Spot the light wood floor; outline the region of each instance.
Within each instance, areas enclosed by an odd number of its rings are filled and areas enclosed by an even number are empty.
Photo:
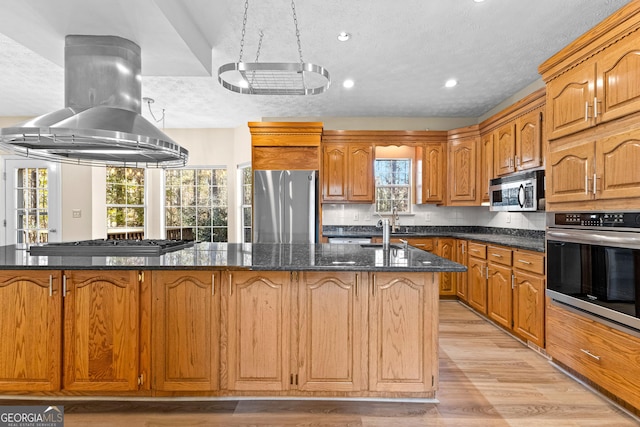
[[[457,302],[442,300],[440,320],[440,387],[437,404],[410,403],[322,401],[211,401],[189,402],[60,402],[65,407],[65,427],[83,426],[100,427],[107,426],[148,427],[207,426],[381,426],[476,426],[480,427],[507,426],[604,426],[619,427],[640,425],[639,420],[634,419],[553,367],[547,360]]]

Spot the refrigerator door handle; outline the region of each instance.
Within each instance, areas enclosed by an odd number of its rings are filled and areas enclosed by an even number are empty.
[[[315,243],[316,229],[316,218],[313,214],[316,210],[316,197],[309,197],[309,225],[308,229],[309,235],[309,243]],[[312,172],[308,177],[309,194],[314,196],[316,185],[315,181],[316,179],[315,172]]]
[[[279,213],[280,217],[278,219],[279,224],[281,224],[277,238],[277,243],[291,243],[285,241],[285,236],[289,233],[290,235],[289,224],[289,212],[287,212],[287,206],[286,199],[290,193],[288,189],[290,184],[290,177],[288,171],[281,171],[279,175],[279,187],[281,190],[278,195],[279,199],[279,207],[280,205]]]

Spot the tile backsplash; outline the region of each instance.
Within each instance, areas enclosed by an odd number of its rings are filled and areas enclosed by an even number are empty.
[[[491,212],[488,207],[483,206],[473,207],[443,207],[432,205],[412,205],[412,214],[400,214],[399,226],[479,226],[533,230],[545,230],[545,212]],[[358,225],[362,226],[375,225],[380,217],[375,212],[375,204],[323,204],[323,225]]]

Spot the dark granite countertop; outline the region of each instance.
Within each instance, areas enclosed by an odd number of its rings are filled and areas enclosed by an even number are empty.
[[[359,245],[317,244],[313,245],[301,244],[249,244],[197,243],[191,247],[158,256],[31,256],[27,250],[9,246],[0,246],[0,269],[112,269],[116,270],[135,269],[165,270],[170,269],[227,269],[306,271],[396,271],[415,272],[466,271],[466,267],[462,265],[411,247],[406,251],[400,246],[385,251],[381,247],[363,248]]]
[[[497,228],[473,226],[415,226],[413,227],[401,227],[400,232],[394,233],[390,237],[405,238],[436,237],[450,237],[460,239],[472,240],[491,244],[495,244],[540,252],[545,252],[545,231]],[[382,237],[382,231],[372,226],[323,226],[323,236],[330,238],[359,238]]]

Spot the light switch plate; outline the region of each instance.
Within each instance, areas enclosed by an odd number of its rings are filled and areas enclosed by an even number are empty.
[[[72,217],[75,218],[81,218],[81,210],[79,209],[72,209]]]

